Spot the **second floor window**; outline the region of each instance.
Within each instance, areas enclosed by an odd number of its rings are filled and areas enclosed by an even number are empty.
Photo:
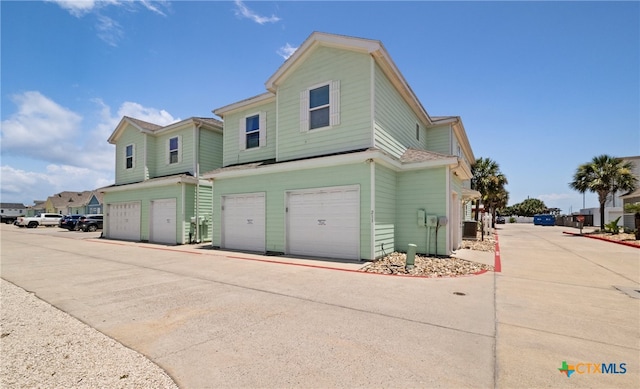
[[[240,150],[247,150],[260,148],[266,146],[266,112],[256,112],[240,119],[239,128],[239,144]]]
[[[340,81],[336,80],[314,86],[301,92],[300,107],[300,130],[304,132],[311,130],[332,127],[340,124]]]
[[[246,119],[245,138],[246,142],[245,148],[247,149],[259,147],[259,134],[260,130],[259,119],[259,115],[255,115],[247,118]]]
[[[134,145],[127,145],[125,151],[125,169],[132,169],[134,165]]]
[[[173,137],[168,140],[168,163],[171,164],[179,163],[180,161],[180,137]]]
[[[324,85],[324,86],[310,90],[309,93],[309,107],[310,129],[325,127],[329,126],[330,122],[330,115],[329,111],[330,107],[329,100],[329,85]]]

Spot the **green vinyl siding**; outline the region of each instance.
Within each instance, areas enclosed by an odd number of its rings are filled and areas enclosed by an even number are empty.
[[[284,161],[299,158],[367,148],[373,145],[372,137],[371,104],[370,90],[371,86],[370,75],[371,58],[368,54],[327,47],[319,47],[311,52],[306,60],[287,77],[277,90],[278,108],[278,161]],[[300,93],[311,87],[330,81],[340,81],[340,125],[318,130],[301,131],[300,118]]]
[[[418,226],[417,221],[417,214],[419,209],[424,209],[428,215],[447,216],[446,203],[447,192],[446,187],[446,167],[398,173],[397,184],[397,210],[396,239],[395,243],[397,251],[406,251],[407,244],[417,244],[417,253],[427,253],[427,228]],[[438,232],[438,254],[443,255],[447,253],[446,241],[447,227],[441,227]],[[430,254],[435,254],[435,228],[432,228],[429,249]]]
[[[190,233],[192,241],[210,242],[212,234],[212,190],[211,183],[207,181],[201,181],[199,189],[199,197],[196,196],[196,185],[185,185],[185,216],[183,221],[185,234],[184,235],[184,242],[189,243]],[[191,218],[196,216],[204,218],[204,222],[200,224],[199,233],[199,237],[196,237],[196,226],[191,222]],[[196,204],[198,204],[199,211],[196,213]],[[180,224],[178,227],[178,234],[180,234]]]
[[[149,179],[151,178],[158,177],[157,168],[157,153],[149,151],[156,150],[157,146],[157,139],[153,136],[144,134],[147,153],[146,154],[146,174],[145,179]]]
[[[221,207],[221,198],[226,195],[262,192],[266,193],[266,250],[274,252],[286,252],[286,246],[285,232],[286,226],[286,212],[285,207],[287,191],[337,186],[360,185],[360,252],[361,258],[370,259],[370,166],[365,163],[354,164],[323,168],[298,170],[280,173],[258,174],[252,177],[246,177],[219,179],[214,180],[213,217],[213,245],[218,247],[221,243],[221,230],[222,226]]]
[[[449,155],[452,154],[451,145],[451,133],[452,131],[450,126],[447,125],[445,126],[429,128],[427,131],[427,145],[426,150],[432,151]]]
[[[115,184],[118,185],[142,181],[144,178],[145,171],[144,152],[144,135],[131,125],[127,125],[116,145],[116,173]],[[134,164],[132,169],[125,169],[126,147],[129,145],[134,145]]]
[[[188,243],[189,234],[192,230],[190,221],[192,216],[195,216],[195,190],[196,186],[191,184],[174,184],[165,186],[113,192],[106,192],[104,196],[103,204],[109,204],[127,202],[140,202],[140,212],[141,216],[140,225],[140,239],[143,241],[148,241],[150,236],[150,220],[151,202],[155,200],[169,199],[176,198],[176,209],[177,213],[176,224],[176,242],[180,244],[183,243]],[[211,201],[211,187],[209,182],[202,181],[200,191],[200,199],[199,201],[203,216],[205,215],[210,219],[208,224],[210,227]],[[208,227],[203,237],[210,241],[210,228]],[[109,215],[105,215],[105,224],[107,222]],[[184,188],[184,195],[185,201],[183,201],[183,186]]]
[[[164,133],[156,137],[154,149],[148,148],[150,154],[155,160],[155,176],[158,177],[188,172],[195,175],[194,167],[194,150],[193,127],[178,131],[173,131],[169,133]],[[168,143],[170,138],[179,137],[179,146],[181,155],[178,163],[168,164],[168,158],[169,150]]]
[[[275,101],[235,112],[224,117],[224,151],[223,166],[235,165],[244,163],[271,159],[275,159],[276,147],[276,103]],[[251,116],[261,112],[266,112],[266,145],[256,148],[244,150],[240,150],[240,120],[244,120],[247,116]]]
[[[375,165],[375,257],[378,258],[395,251],[395,226],[396,222],[397,194],[396,172],[393,171],[380,165]]]
[[[425,123],[421,122],[390,81],[377,64],[375,67],[375,135],[376,147],[380,148],[390,153],[395,156],[399,156],[408,147],[422,149],[426,148],[425,130]],[[420,130],[420,139],[416,139],[416,124],[419,124]]]
[[[223,136],[220,132],[202,129],[200,129],[199,152],[200,174],[216,169],[222,166],[223,154]]]

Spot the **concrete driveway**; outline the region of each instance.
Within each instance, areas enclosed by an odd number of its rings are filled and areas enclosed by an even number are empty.
[[[183,388],[232,387],[591,387],[636,387],[639,381],[640,300],[624,294],[613,285],[640,289],[640,250],[563,234],[561,228],[526,225],[506,225],[499,228],[503,272],[451,279],[418,279],[349,272],[360,264],[276,258],[198,249],[191,246],[169,247],[70,237],[43,229],[28,230],[2,225],[2,276],[155,361]],[[561,374],[562,361],[575,367],[582,363],[626,364],[626,374]],[[265,262],[275,260],[293,264]]]
[[[413,279],[247,260],[257,257],[235,253],[225,255],[209,250],[195,250],[186,246],[164,250],[152,245],[120,244],[104,240],[69,240],[43,230],[28,230],[13,228],[2,228],[2,277],[26,289],[104,333],[147,356],[162,367],[184,388],[241,387],[492,387],[494,380],[494,273],[455,279]],[[360,267],[353,264],[314,262],[333,267]]]
[[[496,386],[502,388],[529,387],[596,388],[636,388],[640,386],[640,292],[632,293],[633,297],[620,291],[617,287],[627,290],[640,290],[640,249],[633,248],[578,236],[566,235],[562,231],[577,231],[569,228],[535,226],[529,225],[502,225],[498,235],[503,269],[496,279],[497,359]],[[601,372],[603,362],[609,370],[613,362],[619,374],[598,374],[595,364]],[[558,370],[564,361],[576,371],[569,377]],[[625,363],[626,372],[620,375],[621,363]]]

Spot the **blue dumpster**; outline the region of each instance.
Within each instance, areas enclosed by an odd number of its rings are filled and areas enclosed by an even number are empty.
[[[553,215],[547,214],[543,214],[541,215],[535,215],[533,220],[534,224],[535,225],[550,226],[554,226],[555,224],[555,216]]]

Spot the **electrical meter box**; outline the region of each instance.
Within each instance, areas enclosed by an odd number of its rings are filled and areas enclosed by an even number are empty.
[[[448,221],[447,217],[446,216],[442,216],[438,218],[438,224],[441,226],[447,225]]]
[[[425,226],[425,223],[426,213],[424,209],[419,209],[417,213],[417,222],[418,226]]]
[[[435,215],[427,215],[426,218],[426,226],[429,227],[437,227],[438,219],[439,218]]]

